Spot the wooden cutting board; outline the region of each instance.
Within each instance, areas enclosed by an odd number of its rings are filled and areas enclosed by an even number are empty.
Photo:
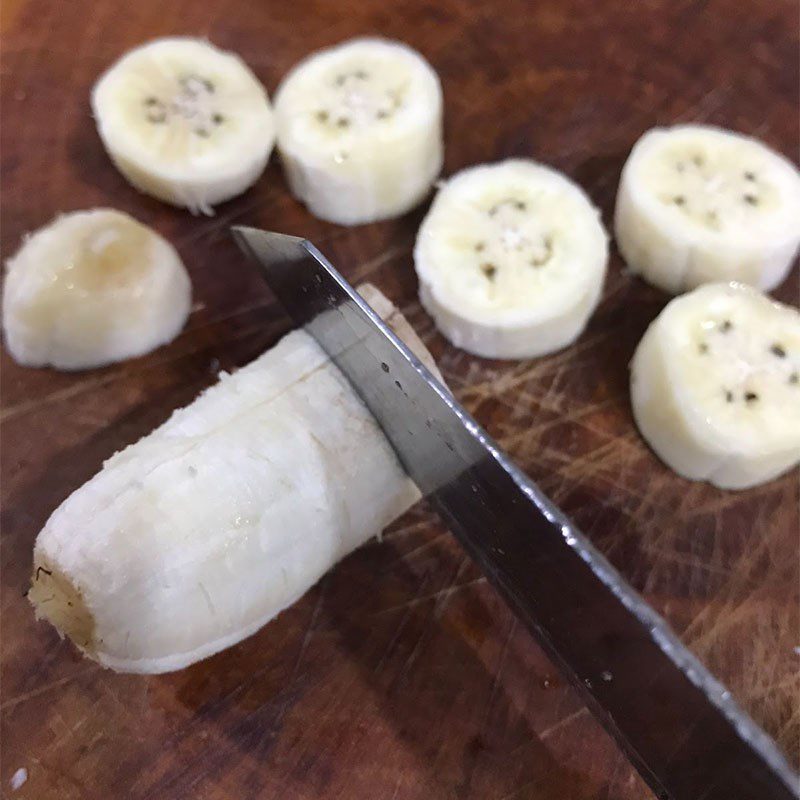
[[[587,188],[609,226],[620,169],[636,137],[655,124],[701,120],[752,132],[794,159],[798,150],[798,6],[789,0],[469,2],[381,2],[140,0],[136,3],[16,1],[3,4],[2,249],[7,258],[25,234],[62,211],[99,206],[119,207],[155,227],[178,247],[193,277],[195,305],[186,329],[174,343],[144,358],[78,375],[20,368],[2,354],[2,797],[24,798],[242,798],[419,800],[432,798],[626,800],[651,796],[626,761],[438,521],[422,504],[331,572],[305,598],[248,641],[182,672],[153,678],[113,675],[82,659],[46,625],[36,623],[25,599],[34,537],[52,510],[117,450],[139,438],[215,380],[216,371],[241,366],[275,342],[289,324],[252,268],[245,266],[227,232],[231,223],[243,223],[311,237],[352,282],[370,279],[400,306],[432,349],[455,394],[667,619],[799,765],[798,473],[748,491],[731,494],[681,480],[662,466],[637,436],[629,410],[626,367],[638,340],[668,298],[627,273],[614,252],[602,304],[577,344],[536,363],[482,361],[446,345],[418,304],[410,250],[424,207],[400,219],[350,230],[315,220],[289,195],[276,158],[255,187],[208,218],[191,216],[140,195],[113,169],[97,138],[87,100],[97,75],[127,48],[157,35],[189,33],[238,51],[270,90],[307,51],[359,34],[376,33],[405,40],[423,52],[441,75],[446,93],[446,175],[470,164],[513,156],[534,156],[564,171]],[[776,296],[797,303],[798,270]]]

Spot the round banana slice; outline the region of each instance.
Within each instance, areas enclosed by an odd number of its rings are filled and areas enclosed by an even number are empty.
[[[275,101],[278,146],[292,192],[317,217],[347,226],[401,215],[425,198],[442,167],[442,93],[438,76],[420,54],[401,43],[372,38],[358,39],[312,54],[293,69],[278,88]]]
[[[452,177],[439,192],[420,229],[414,252],[421,301],[449,342],[475,355],[494,358],[531,358],[555,351],[571,343],[583,330],[600,297],[608,258],[608,241],[598,213],[582,190],[560,173],[532,161],[510,160],[500,163],[469,168]]]
[[[2,301],[4,334],[7,348],[16,361],[27,366],[53,366],[67,371],[94,367],[146,353],[173,339],[182,328],[190,310],[191,290],[189,277],[175,249],[157,233],[124,214],[107,208],[66,214],[29,236],[15,256],[8,261]]]
[[[640,431],[657,455],[676,472],[691,480],[705,480],[721,488],[739,489],[765,482],[787,470],[800,460],[800,313],[795,309],[772,301],[749,286],[733,283],[707,285],[670,302],[648,329],[638,347],[631,364],[631,390],[633,414]]]
[[[672,293],[679,293],[709,282],[738,281],[769,291],[785,280],[800,245],[800,175],[794,165],[755,139],[710,126],[688,125],[648,131],[635,145],[623,170],[616,203],[615,233],[619,249],[632,270],[657,287]]]
[[[175,205],[211,215],[212,206],[238,195],[254,183],[266,165],[274,143],[275,131],[273,115],[265,89],[238,56],[220,50],[205,41],[189,38],[167,38],[155,40],[128,52],[99,79],[92,92],[92,106],[101,138],[113,162],[138,190]]]

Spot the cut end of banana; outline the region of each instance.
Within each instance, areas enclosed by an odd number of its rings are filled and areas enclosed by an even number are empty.
[[[212,206],[236,196],[252,185],[264,170],[276,138],[273,115],[265,89],[240,58],[199,39],[176,37],[154,40],[127,53],[100,78],[92,91],[92,107],[100,135],[112,160],[129,181],[142,192],[194,212],[211,213]]]
[[[34,608],[36,619],[45,620],[54,626],[62,636],[67,636],[83,652],[91,656],[95,650],[95,625],[94,616],[85,604],[80,589],[60,570],[47,562],[39,553],[35,551],[33,573],[28,598]]]
[[[675,294],[710,282],[740,281],[768,292],[785,279],[800,246],[800,175],[792,163],[753,138],[710,126],[687,125],[649,131],[638,141],[624,167],[617,198],[615,232],[620,251],[631,269],[655,286]]]
[[[672,301],[650,326],[638,347],[631,364],[631,392],[634,417],[641,433],[659,457],[676,472],[690,479],[707,481],[721,488],[740,489],[768,481],[795,465],[800,459],[800,312],[775,302],[744,284],[709,284]]]
[[[434,319],[438,328],[451,343],[476,355],[495,358],[528,358],[544,355],[570,344],[583,330],[601,295],[608,254],[607,238],[598,213],[582,190],[562,174],[532,161],[510,160],[496,164],[477,166],[458,173],[443,185],[420,229],[414,253],[422,303]]]
[[[437,74],[419,53],[401,43],[375,38],[355,39],[311,55],[294,68],[279,87],[275,103],[278,147],[292,192],[319,218],[351,226],[400,215],[419,203],[427,195],[441,168],[443,157],[442,128],[442,92]]]
[[[190,311],[191,291],[190,279],[176,251],[165,239],[127,215],[107,208],[66,214],[29,236],[15,256],[8,261],[3,296],[3,324],[6,346],[16,361],[26,366],[51,366],[65,370],[86,369],[143,354],[173,339],[182,328]]]

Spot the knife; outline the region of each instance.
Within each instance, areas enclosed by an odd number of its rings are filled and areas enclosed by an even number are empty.
[[[574,525],[510,459],[386,325],[312,244],[301,238],[236,226],[232,232],[241,249],[260,266],[264,277],[295,324],[306,329],[340,369],[376,419],[406,471],[469,554],[574,685],[585,702],[661,800],[788,800],[800,797],[798,779],[773,741],[740,709],[726,690]]]

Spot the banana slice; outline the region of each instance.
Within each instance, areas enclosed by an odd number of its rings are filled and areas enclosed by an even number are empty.
[[[774,302],[747,285],[731,283],[706,285],[670,302],[648,329],[638,347],[631,364],[631,392],[634,417],[641,433],[659,457],[676,472],[692,480],[705,480],[721,488],[739,489],[765,482],[787,470],[800,460],[800,314],[796,309]]]
[[[265,89],[238,56],[220,50],[205,41],[189,38],[166,38],[155,40],[128,52],[99,79],[92,92],[92,106],[101,138],[112,160],[128,180],[142,192],[193,212],[212,213],[212,206],[242,193],[257,180],[266,165],[274,143],[275,131],[273,115]]]
[[[226,376],[151,434],[110,458],[96,476],[72,494],[52,515],[36,540],[30,598],[38,617],[47,619],[90,657],[115,670],[152,673],[179,669],[244,639],[301,596],[340,559],[380,531],[421,496],[403,470],[382,431],[340,371],[306,332],[298,329],[240,371]],[[423,345],[390,302],[371,287],[361,287],[361,293],[420,357],[431,363]]]
[[[353,40],[311,55],[294,68],[279,87],[275,100],[278,145],[291,189],[316,217],[341,224],[354,225],[400,215],[419,203],[427,195],[442,166],[442,90],[437,75],[420,54],[401,43],[372,38]]]
[[[173,339],[182,328],[190,310],[191,290],[189,277],[175,249],[157,233],[124,214],[107,208],[66,214],[31,235],[8,264],[3,294],[3,325],[7,349],[18,362],[27,366],[51,365],[64,370],[84,369],[141,355]]]
[[[800,245],[800,175],[794,165],[755,139],[714,127],[689,125],[648,131],[635,145],[624,167],[618,193],[615,218],[615,234],[620,251],[631,269],[653,285],[672,293],[679,293],[709,282],[740,281],[768,292],[782,282],[788,273]]]
[[[561,174],[532,161],[510,160],[496,164],[477,166],[458,173],[442,187],[420,229],[413,254],[419,279],[421,302],[434,319],[438,328],[453,344],[475,355],[497,358],[528,358],[543,355],[568,345],[582,332],[600,297],[606,269],[609,245],[597,211],[580,188]]]

